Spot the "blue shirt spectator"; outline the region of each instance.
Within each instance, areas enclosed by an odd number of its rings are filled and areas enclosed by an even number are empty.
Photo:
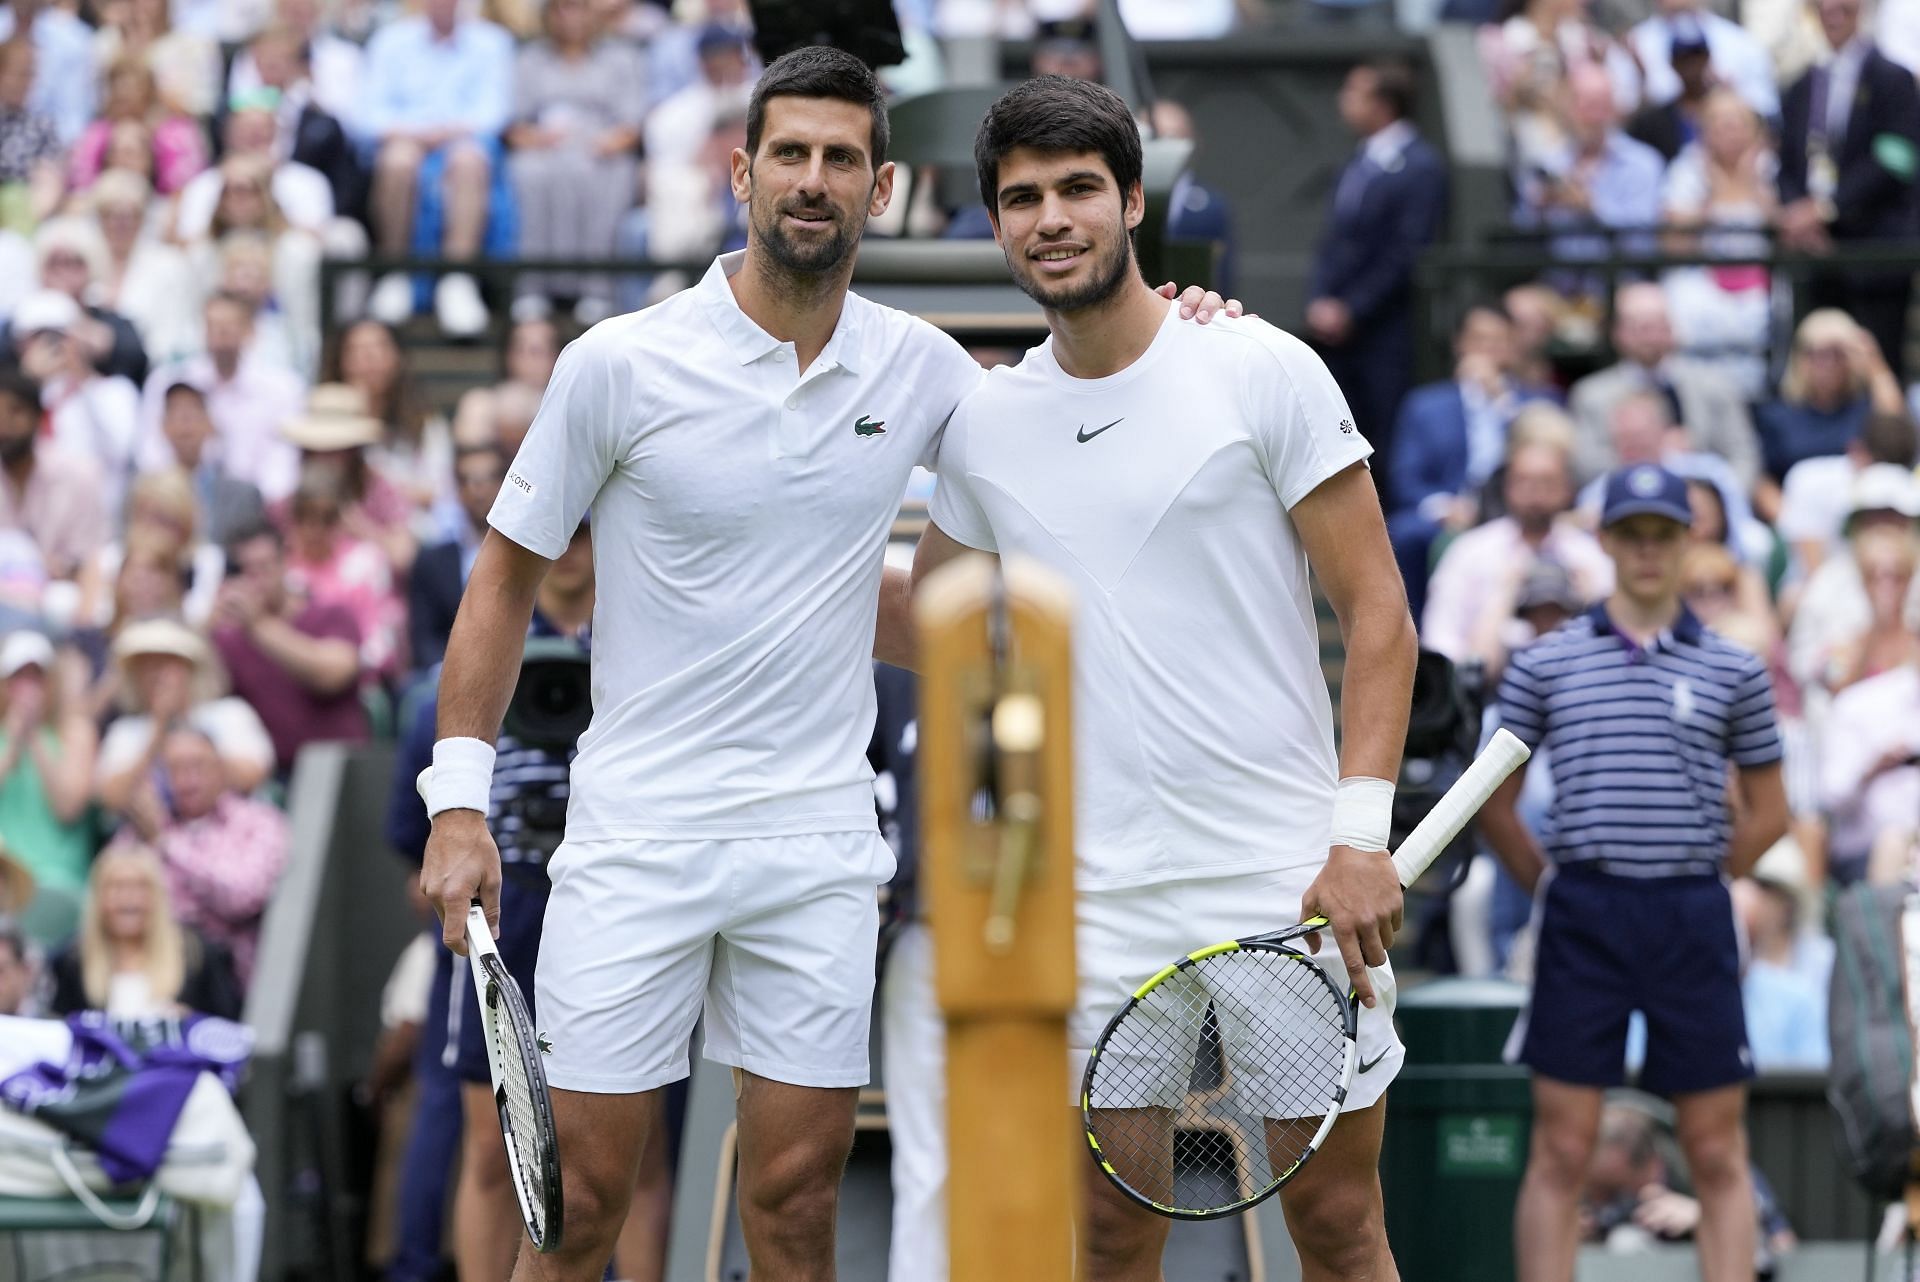
[[[397,131],[448,130],[486,140],[497,136],[508,122],[512,108],[514,46],[509,32],[493,23],[475,19],[457,21],[446,36],[439,35],[425,16],[402,19],[380,29],[368,46],[360,122],[368,134],[379,138]]]
[[[93,32],[85,23],[66,10],[49,5],[38,9],[33,18],[30,36],[36,55],[35,79],[27,104],[31,111],[52,118],[63,143],[71,147],[95,116],[97,85],[93,53]],[[19,15],[13,6],[0,6],[0,42],[14,38]]]
[[[1580,67],[1570,73],[1569,141],[1518,178],[1520,203],[1514,219],[1520,225],[1567,231],[1552,238],[1551,247],[1555,257],[1571,261],[1602,259],[1609,253],[1610,238],[1603,235],[1577,235],[1577,229],[1597,226],[1636,233],[1619,237],[1620,248],[1627,252],[1652,252],[1656,243],[1653,230],[1661,220],[1660,188],[1666,166],[1658,151],[1629,137],[1620,128],[1612,83],[1599,67]]]

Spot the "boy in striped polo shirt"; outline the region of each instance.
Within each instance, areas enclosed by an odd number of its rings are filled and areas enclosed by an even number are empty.
[[[1578,1240],[1577,1201],[1593,1153],[1605,1089],[1623,1082],[1628,1017],[1638,1009],[1648,1022],[1648,1048],[1640,1086],[1675,1100],[1678,1134],[1703,1207],[1697,1238],[1702,1275],[1711,1282],[1753,1278],[1755,1217],[1744,1126],[1745,1081],[1753,1071],[1745,1034],[1733,913],[1724,875],[1742,875],[1785,830],[1788,815],[1768,675],[1760,659],[1705,630],[1680,601],[1681,569],[1691,518],[1685,482],[1658,466],[1639,464],[1608,478],[1600,539],[1617,570],[1616,590],[1604,602],[1512,657],[1499,691],[1503,723],[1531,747],[1548,745],[1556,796],[1544,847],[1514,811],[1525,768],[1511,776],[1479,815],[1483,833],[1508,870],[1536,895],[1537,956],[1530,1009],[1515,1029],[1508,1053],[1533,1069],[1534,1122],[1528,1168],[1515,1217],[1520,1282],[1567,1282],[1572,1276]],[[1729,766],[1740,804],[1730,807]]]

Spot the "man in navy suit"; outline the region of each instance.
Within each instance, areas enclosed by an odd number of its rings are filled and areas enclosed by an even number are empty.
[[[1342,119],[1363,141],[1340,175],[1316,254],[1305,326],[1348,400],[1360,429],[1375,448],[1378,468],[1391,459],[1396,445],[1389,431],[1413,377],[1414,337],[1411,310],[1411,274],[1421,252],[1436,236],[1447,202],[1447,171],[1441,157],[1416,131],[1411,121],[1414,82],[1411,70],[1400,63],[1365,63],[1351,69],[1337,98]]]
[[[1421,386],[1406,395],[1393,430],[1397,445],[1386,469],[1388,528],[1415,618],[1423,608],[1431,554],[1438,535],[1470,528],[1481,520],[1480,497],[1505,459],[1508,427],[1524,403],[1549,394],[1520,385],[1513,376],[1516,352],[1512,321],[1499,303],[1481,302],[1467,309],[1455,331],[1456,368],[1453,378]]]
[[[1812,69],[1789,89],[1784,100],[1779,176],[1781,240],[1789,248],[1822,253],[1833,243],[1899,239],[1920,233],[1920,93],[1912,74],[1877,51],[1861,19],[1863,0],[1816,0],[1815,11],[1834,56]],[[1855,269],[1824,273],[1815,279],[1810,305],[1842,307],[1873,334],[1891,368],[1900,371],[1913,272]]]
[[[487,527],[487,515],[504,481],[507,464],[504,455],[494,445],[475,445],[457,449],[454,463],[457,493],[461,512],[458,536],[423,549],[415,558],[408,580],[408,619],[411,663],[415,671],[424,671],[442,660],[467,577]]]

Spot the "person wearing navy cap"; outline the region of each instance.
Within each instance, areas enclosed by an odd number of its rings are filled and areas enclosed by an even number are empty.
[[[1682,565],[1692,518],[1684,480],[1647,463],[1622,469],[1607,478],[1599,538],[1616,567],[1616,589],[1607,599],[1511,658],[1498,694],[1503,724],[1531,747],[1549,745],[1555,798],[1544,839],[1531,832],[1515,813],[1525,767],[1510,777],[1480,814],[1482,832],[1511,875],[1535,893],[1536,953],[1531,1002],[1509,1041],[1508,1056],[1533,1069],[1534,1122],[1528,1168],[1516,1211],[1516,1255],[1520,1282],[1572,1277],[1578,1238],[1576,1209],[1595,1144],[1605,1090],[1624,1081],[1628,1019],[1640,1011],[1648,1028],[1640,1088],[1674,1100],[1678,1133],[1702,1206],[1697,1242],[1704,1277],[1753,1277],[1755,1213],[1744,1123],[1745,1081],[1754,1074],[1741,1003],[1738,946],[1726,877],[1743,875],[1786,830],[1788,816],[1768,673],[1761,659],[1706,630],[1681,602]]]

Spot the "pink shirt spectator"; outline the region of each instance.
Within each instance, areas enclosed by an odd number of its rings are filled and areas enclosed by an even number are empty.
[[[207,167],[208,157],[204,136],[198,126],[185,118],[173,117],[161,121],[152,127],[154,158],[154,188],[160,195],[173,195]],[[116,122],[100,118],[90,124],[74,145],[69,166],[69,185],[76,191],[90,187],[99,176]]]
[[[280,771],[290,771],[300,749],[310,742],[364,743],[369,735],[368,719],[357,689],[351,687],[338,694],[320,694],[306,687],[264,652],[240,627],[224,626],[214,630],[213,641],[228,673],[234,693],[255,707],[273,742]],[[359,645],[362,637],[352,615],[340,607],[311,602],[290,619],[296,629],[310,637],[342,639]]]
[[[344,536],[335,540],[332,555],[324,561],[305,560],[291,544],[288,550],[288,589],[316,605],[338,607],[352,617],[359,631],[362,668],[369,674],[388,675],[398,672],[398,641],[404,621],[404,605],[395,588],[391,568],[383,552],[372,543]]]
[[[36,446],[33,469],[26,484],[17,489],[11,480],[0,474],[0,528],[18,528],[32,537],[40,549],[49,578],[70,578],[108,542],[110,527],[96,464],[65,453],[45,440]]]
[[[243,987],[250,983],[256,953],[261,919],[286,863],[289,849],[289,828],[285,813],[267,803],[229,794],[220,798],[212,812],[198,819],[168,826],[155,843],[167,874],[172,903],[180,921],[198,930],[202,936],[230,948]]]

